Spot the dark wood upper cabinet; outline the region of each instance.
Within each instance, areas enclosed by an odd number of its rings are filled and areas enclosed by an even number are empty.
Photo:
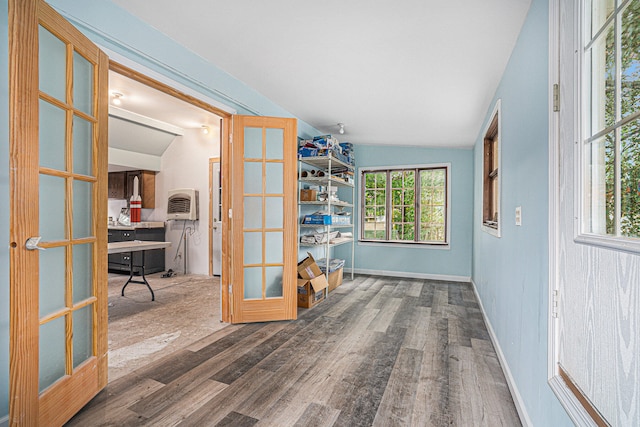
[[[139,178],[139,191],[142,201],[142,208],[155,208],[155,172],[138,170],[139,171],[113,172],[109,172],[109,188],[108,193],[110,198],[130,200],[133,193],[134,186],[133,185],[135,176]]]
[[[110,172],[108,175],[108,198],[121,199],[125,199],[126,176],[126,172]]]

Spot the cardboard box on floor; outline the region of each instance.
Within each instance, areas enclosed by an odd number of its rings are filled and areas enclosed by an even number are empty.
[[[325,289],[329,286],[324,275],[313,279],[298,279],[297,298],[297,303],[298,307],[311,308],[326,298]]]
[[[297,299],[299,307],[311,308],[326,298],[324,289],[328,288],[329,284],[325,275],[323,274],[310,253],[308,253],[308,257],[298,264],[298,272],[299,278],[297,282]]]
[[[337,288],[339,286],[343,283],[343,267],[340,267],[340,268],[330,273],[329,274],[328,280],[329,288],[328,286],[329,292],[330,292]]]

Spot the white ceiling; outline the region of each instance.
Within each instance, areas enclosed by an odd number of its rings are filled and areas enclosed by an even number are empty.
[[[109,71],[109,93],[117,92],[122,94],[120,108],[127,111],[154,119],[184,129],[197,129],[204,125],[215,127],[219,126],[220,117],[186,102],[119,74]]]
[[[322,0],[274,0],[266,1],[244,0],[154,0],[152,8],[147,0],[111,0],[115,3],[253,88],[322,132],[337,134],[337,122],[345,123],[345,134],[338,139],[355,143],[458,147],[470,147],[474,143],[529,8],[530,0],[378,0],[368,1]]]
[[[207,111],[119,74],[109,71],[109,88],[110,94],[117,93],[121,94],[121,105],[115,107],[111,96],[109,124],[109,147],[128,151],[156,156],[161,156],[177,135],[183,135],[186,131],[195,129],[201,130],[203,126],[208,127],[212,135],[220,132],[220,117]]]

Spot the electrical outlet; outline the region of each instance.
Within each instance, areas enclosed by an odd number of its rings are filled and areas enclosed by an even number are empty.
[[[521,226],[522,224],[522,215],[521,206],[519,206],[515,208],[515,225],[517,226]]]

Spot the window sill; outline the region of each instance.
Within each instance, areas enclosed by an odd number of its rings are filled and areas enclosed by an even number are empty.
[[[482,225],[482,230],[487,233],[496,237],[500,238],[501,236],[500,230],[498,224],[494,225],[488,225],[484,222]]]
[[[446,250],[450,250],[450,244],[446,243],[432,243],[410,242],[382,241],[364,240],[358,240],[358,246],[376,246],[388,248],[390,247],[405,248],[423,249]]]
[[[640,254],[640,239],[614,237],[589,234],[581,234],[574,238],[575,243],[588,245],[592,246],[596,246],[601,248],[622,251],[634,254]]]

